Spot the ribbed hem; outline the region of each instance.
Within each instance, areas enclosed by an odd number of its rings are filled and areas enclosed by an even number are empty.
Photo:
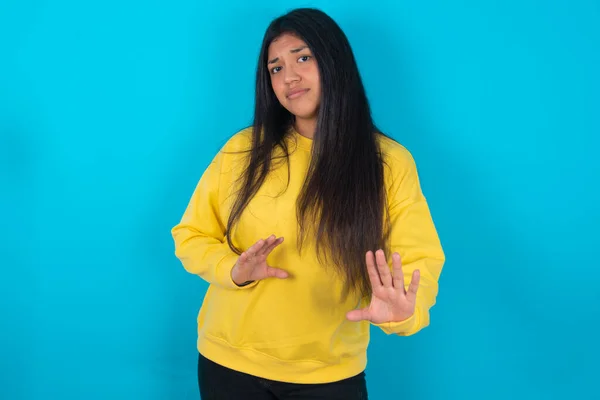
[[[332,365],[316,361],[283,361],[250,348],[233,347],[226,342],[217,338],[199,336],[197,343],[197,349],[203,356],[225,367],[244,373],[270,380],[293,383],[310,384],[334,382],[355,376],[365,370],[367,361],[366,352],[358,356],[344,359],[341,363]]]
[[[309,138],[302,135],[298,132],[292,127],[288,133],[292,138],[296,146],[301,149],[309,152],[313,149],[312,148],[314,142],[314,139]]]

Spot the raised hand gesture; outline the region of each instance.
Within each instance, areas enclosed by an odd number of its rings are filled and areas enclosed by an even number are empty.
[[[283,242],[283,237],[277,239],[275,235],[272,235],[265,240],[261,239],[240,255],[235,265],[231,271],[231,279],[239,286],[255,281],[272,277],[275,277],[283,279],[288,277],[288,273],[281,269],[269,266],[266,262],[268,255],[279,245]]]
[[[351,321],[359,321],[366,320],[376,324],[388,322],[400,322],[412,316],[415,310],[416,296],[420,278],[419,270],[413,271],[412,278],[407,292],[405,288],[404,277],[399,253],[394,253],[392,257],[393,275],[391,273],[383,251],[379,249],[375,255],[370,251],[366,253],[366,262],[369,276],[372,287],[372,298],[369,306],[365,308],[348,312],[346,317]]]

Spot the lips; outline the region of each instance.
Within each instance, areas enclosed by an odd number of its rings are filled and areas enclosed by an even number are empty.
[[[301,96],[307,92],[308,92],[309,89],[295,89],[290,91],[289,91],[286,96],[289,99],[295,99]]]

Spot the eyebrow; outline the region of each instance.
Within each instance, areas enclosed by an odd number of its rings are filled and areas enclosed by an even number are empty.
[[[303,50],[308,48],[308,46],[304,46],[290,50],[290,53],[297,53]],[[277,62],[278,60],[279,62],[279,58],[278,57],[273,59],[269,61],[268,60],[268,64],[272,64]]]

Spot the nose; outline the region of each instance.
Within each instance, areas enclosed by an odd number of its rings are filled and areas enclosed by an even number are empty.
[[[295,68],[291,67],[286,67],[288,68],[284,68],[284,79],[286,83],[290,83],[295,82],[300,80],[300,77],[295,70]]]

